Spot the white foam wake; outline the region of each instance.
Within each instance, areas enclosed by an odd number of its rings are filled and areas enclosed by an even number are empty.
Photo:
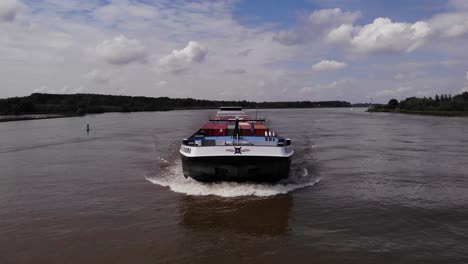
[[[167,160],[163,158],[158,156],[157,158],[156,156],[156,160],[163,163],[168,164],[169,164],[169,160],[168,162]]]
[[[255,196],[262,197],[288,193],[294,190],[303,188],[314,185],[320,181],[320,179],[314,179],[310,177],[305,177],[304,173],[308,173],[305,167],[302,174],[298,177],[291,176],[291,177],[276,184],[265,184],[243,183],[228,182],[210,183],[204,183],[198,182],[190,178],[185,178],[183,175],[181,163],[175,163],[163,169],[161,175],[153,177],[146,177],[147,180],[155,184],[170,188],[172,191],[189,195],[202,196],[212,195],[224,197]]]

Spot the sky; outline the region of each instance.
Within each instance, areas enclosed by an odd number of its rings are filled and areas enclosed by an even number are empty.
[[[0,0],[0,98],[28,95],[35,92],[68,94],[75,93],[91,93],[142,96],[254,101],[343,100],[354,102],[386,102],[393,98],[400,100],[413,96],[423,97],[438,94],[457,94],[468,90],[468,0],[294,0],[290,1],[268,0],[44,0]]]

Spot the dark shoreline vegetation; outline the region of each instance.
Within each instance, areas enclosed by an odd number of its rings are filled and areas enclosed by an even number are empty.
[[[353,106],[349,102],[341,101],[330,101],[312,102],[308,101],[288,102],[266,102],[230,101],[221,101],[201,100],[189,98],[184,99],[163,97],[154,98],[150,97],[119,96],[113,95],[85,94],[51,94],[35,93],[29,96],[0,99],[0,115],[62,115],[62,117],[75,116],[111,112],[129,112],[160,111],[194,109],[214,109],[224,105],[233,105],[245,108],[313,108],[338,107],[349,107]],[[25,119],[17,118],[21,120],[38,119],[42,117]],[[15,118],[8,119],[4,117],[4,120],[15,121]]]
[[[461,94],[453,96],[449,95],[437,95],[433,98],[429,97],[420,98],[414,97],[407,98],[399,102],[395,99],[391,99],[386,105],[374,105],[369,108],[368,112],[384,112],[408,114],[438,116],[457,117],[468,116],[468,91]]]

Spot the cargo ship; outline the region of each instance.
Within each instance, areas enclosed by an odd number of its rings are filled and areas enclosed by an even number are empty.
[[[282,137],[277,133],[268,128],[265,124],[265,119],[250,118],[240,107],[221,107],[219,111],[205,124],[189,138],[183,139],[180,150],[184,176],[203,182],[227,181],[240,182],[248,181],[253,182],[276,182],[289,176],[291,161],[294,152],[290,139]]]

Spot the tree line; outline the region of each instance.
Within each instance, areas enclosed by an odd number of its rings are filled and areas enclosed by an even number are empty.
[[[386,105],[379,106],[375,106],[369,111],[406,111],[449,112],[468,112],[468,92],[464,92],[464,93],[453,96],[449,94],[436,95],[433,97],[425,97],[421,98],[413,97],[406,98],[405,100],[399,101],[395,99],[391,99]]]
[[[305,108],[328,107],[350,107],[351,103],[343,101],[326,101],[314,102],[308,101],[286,102],[267,102],[231,101],[202,100],[189,98],[176,98],[160,97],[154,98],[150,97],[132,96],[101,95],[97,94],[53,94],[35,93],[29,96],[0,99],[0,114],[5,115],[32,114],[85,114],[89,113],[122,112],[157,111],[162,111],[178,109],[187,109],[218,108],[219,106],[228,105],[240,106],[244,108]]]

